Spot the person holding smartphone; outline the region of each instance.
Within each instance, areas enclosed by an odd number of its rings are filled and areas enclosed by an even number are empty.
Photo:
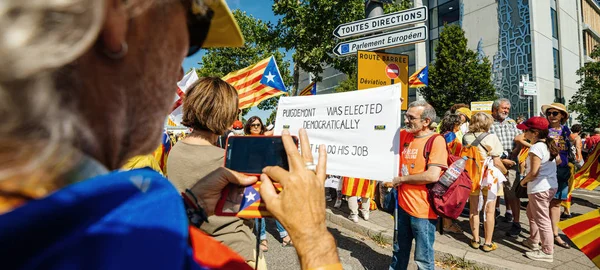
[[[256,116],[251,116],[248,120],[245,125],[244,130],[247,135],[257,136],[268,135],[272,135],[273,131],[267,131],[260,117]],[[260,247],[261,251],[266,252],[268,251],[268,242],[266,232],[266,221],[263,217],[262,219],[257,219],[256,222],[259,223],[260,229]],[[285,229],[279,222],[280,221],[275,220],[276,227],[282,240],[282,247],[292,247],[293,245],[291,238],[288,233]]]
[[[192,133],[175,145],[168,156],[167,167],[169,179],[180,193],[192,188],[202,178],[223,165],[224,161],[224,150],[216,145],[219,137],[231,128],[237,116],[238,108],[238,97],[237,90],[231,85],[217,77],[203,77],[189,87],[184,100],[183,107],[182,125],[193,129]],[[200,226],[201,230],[229,247],[244,257],[250,266],[254,267],[255,261],[255,242],[251,227],[252,223],[247,224],[241,219],[237,217],[212,216]],[[262,268],[267,265],[261,257],[258,267]]]

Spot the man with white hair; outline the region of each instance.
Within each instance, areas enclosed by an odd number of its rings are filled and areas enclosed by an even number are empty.
[[[437,215],[432,208],[428,199],[428,191],[426,185],[437,182],[443,169],[448,168],[447,160],[448,156],[445,139],[441,135],[434,138],[432,149],[427,161],[424,156],[424,149],[427,142],[435,133],[428,128],[436,118],[435,109],[425,101],[416,101],[409,104],[404,119],[405,129],[400,132],[400,146],[401,158],[400,163],[401,175],[394,178],[393,183],[398,190],[398,199],[397,230],[404,235],[398,237],[394,247],[392,262],[389,269],[406,269],[408,265],[413,238],[415,242],[414,260],[419,269],[434,269],[434,255],[433,244],[435,240],[435,235],[437,220]]]
[[[504,182],[504,193],[506,204],[505,222],[512,222],[511,228],[505,235],[515,237],[519,235],[521,231],[520,218],[520,200],[516,197],[515,188],[519,183],[517,176],[518,164],[514,157],[510,157],[515,147],[515,137],[523,132],[516,127],[516,122],[509,117],[511,106],[510,100],[503,98],[495,100],[492,106],[492,114],[494,122],[490,129],[490,134],[496,134],[503,146],[504,150],[501,157],[503,165],[508,169],[507,182]]]

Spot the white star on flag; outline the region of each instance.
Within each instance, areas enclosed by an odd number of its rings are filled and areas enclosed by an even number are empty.
[[[419,76],[419,79],[422,79],[424,75],[422,72]]]
[[[274,77],[277,77],[274,75],[270,72],[269,71],[269,75],[264,76],[267,78],[267,82],[272,82],[270,81],[274,82]]]
[[[256,194],[252,192],[250,192],[247,196],[247,201],[248,203],[253,201],[255,200],[255,196]]]

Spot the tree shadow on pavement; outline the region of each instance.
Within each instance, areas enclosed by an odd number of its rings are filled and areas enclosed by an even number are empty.
[[[391,262],[391,257],[393,251],[389,250],[389,254],[382,254],[374,250],[369,246],[360,240],[345,236],[338,229],[332,228],[328,228],[329,232],[332,234],[336,241],[338,248],[349,251],[351,252],[351,256],[355,258],[362,263],[365,269],[387,269]]]

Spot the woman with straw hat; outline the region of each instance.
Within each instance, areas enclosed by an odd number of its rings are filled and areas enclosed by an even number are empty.
[[[564,248],[570,248],[569,244],[563,241],[558,234],[558,224],[561,215],[560,210],[561,203],[568,200],[570,191],[569,184],[569,180],[571,177],[571,171],[569,163],[569,155],[571,142],[569,138],[571,133],[570,129],[565,125],[564,125],[569,117],[569,113],[564,105],[559,103],[554,103],[542,106],[542,111],[549,122],[549,133],[548,137],[552,138],[556,143],[558,147],[561,162],[557,166],[558,189],[553,199],[550,204],[550,214],[555,241],[556,244]],[[565,204],[565,213],[569,213],[569,207]]]

